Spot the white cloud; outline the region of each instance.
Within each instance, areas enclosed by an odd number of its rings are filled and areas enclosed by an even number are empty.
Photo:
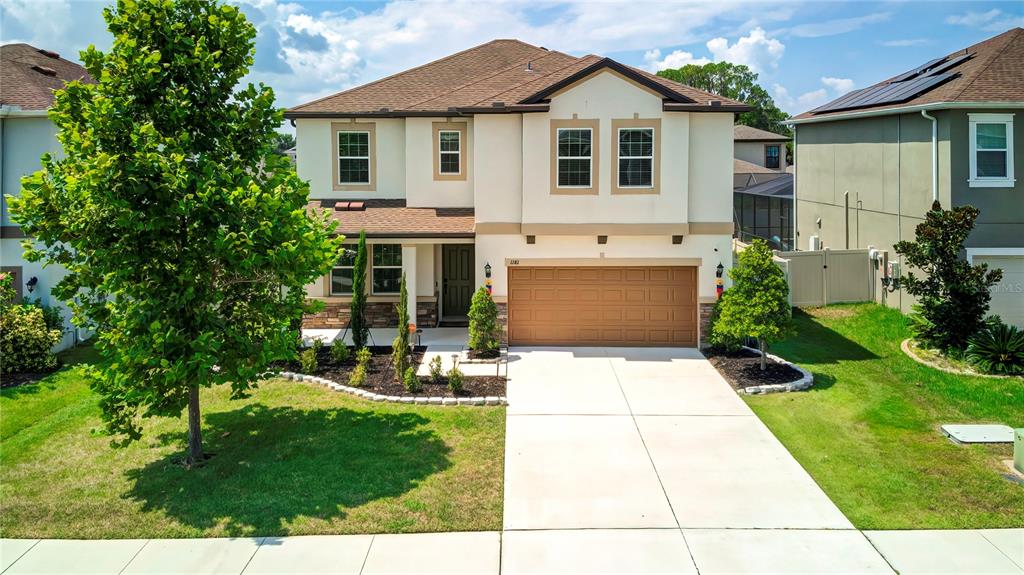
[[[707,58],[695,58],[692,53],[681,50],[676,50],[661,58],[661,51],[656,49],[646,51],[644,55],[644,60],[648,69],[653,72],[666,69],[676,69],[688,64],[702,65],[712,62]]]
[[[776,68],[785,51],[785,46],[777,39],[768,37],[767,33],[759,27],[751,30],[747,36],[741,37],[731,46],[726,38],[718,37],[707,42],[707,47],[716,61],[726,61],[736,64],[746,65],[756,72],[761,72]]]
[[[854,86],[854,80],[847,78],[822,77],[820,82],[837,94],[844,94],[852,90]]]
[[[947,24],[960,25],[973,28],[978,28],[985,31],[994,32],[1002,32],[1012,28],[1024,26],[1024,16],[1018,16],[1005,13],[998,9],[994,8],[986,12],[979,12],[969,11],[961,15],[953,15],[946,18]]]
[[[803,24],[792,27],[785,31],[794,36],[815,38],[842,34],[857,30],[865,26],[890,20],[891,12],[880,12],[862,16]]]
[[[915,38],[911,39],[897,39],[877,42],[880,45],[886,47],[908,47],[924,45],[931,43],[930,40],[923,38]]]

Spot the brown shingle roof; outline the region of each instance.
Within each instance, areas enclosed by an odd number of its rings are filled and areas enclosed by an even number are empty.
[[[734,125],[734,141],[789,141],[789,137],[753,127],[739,124]]]
[[[951,102],[968,103],[1013,102],[1024,101],[1024,28],[1015,28],[969,47],[949,54],[947,58],[971,53],[973,57],[947,71],[958,73],[958,76],[912,99],[898,103],[827,112],[816,113],[812,110],[796,116],[793,120],[839,116],[866,110],[881,110],[916,105]],[[891,83],[890,78],[871,87]]]
[[[372,199],[359,201],[345,200],[313,200],[306,207],[310,210],[326,210],[330,213],[331,219],[337,222],[337,232],[354,237],[364,230],[369,237],[472,237],[474,233],[474,208],[442,208],[406,207],[406,200],[394,200]]]
[[[734,174],[738,174],[761,173],[766,174],[775,173],[779,173],[779,171],[768,168],[743,160],[734,157]]]
[[[676,94],[665,98],[676,102],[706,107],[711,100],[718,100],[722,105],[745,106],[739,102],[718,96],[594,55],[576,57],[527,44],[517,40],[495,40],[424,65],[290,109],[285,116],[366,114],[386,112],[397,116],[412,113],[445,112],[454,107],[471,114],[474,108],[491,108],[497,101],[513,107],[560,83],[573,79],[574,75],[587,71],[589,67],[606,65],[616,67],[667,94]]]
[[[18,107],[24,110],[46,110],[52,106],[54,100],[53,92],[64,87],[67,82],[83,79],[88,83],[93,81],[84,67],[76,63],[67,60],[52,52],[46,52],[27,44],[19,43],[0,46],[0,105]]]

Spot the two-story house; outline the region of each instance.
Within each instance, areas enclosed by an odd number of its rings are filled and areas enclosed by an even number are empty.
[[[1009,323],[1024,325],[1024,187],[1016,175],[1024,172],[1024,156],[1014,151],[1014,141],[1024,141],[1024,119],[1017,117],[1024,106],[1024,29],[1015,28],[975,45],[944,55],[872,86],[852,92],[792,119],[795,135],[796,234],[801,248],[818,245],[835,249],[873,247],[886,251],[891,262],[902,263],[892,248],[897,241],[914,239],[915,229],[936,199],[943,207],[971,205],[981,209],[974,231],[966,242],[965,258],[1003,269],[1003,281],[994,289],[990,310]],[[912,299],[899,290],[886,300],[908,311]]]
[[[734,128],[734,219],[737,237],[743,241],[759,238],[767,240],[774,249],[789,250],[793,248],[793,223],[792,219],[793,189],[793,177],[787,170],[786,145],[790,137],[748,126],[737,124]]]
[[[513,40],[496,40],[404,72],[290,109],[286,115],[297,127],[297,173],[310,183],[310,208],[328,210],[349,242],[364,229],[370,246],[367,280],[370,321],[377,327],[396,323],[394,308],[401,276],[406,275],[414,321],[421,327],[464,323],[473,290],[488,284],[507,324],[511,344],[697,345],[701,321],[716,298],[716,268],[731,261],[733,130],[734,115],[747,109],[744,104],[685,86],[600,56],[576,57]],[[346,327],[352,282],[352,256],[345,255],[330,274],[308,288],[309,296],[326,302],[325,312],[306,319],[305,327]]]
[[[54,100],[53,92],[63,87],[66,82],[83,79],[91,82],[90,74],[80,65],[62,58],[57,53],[24,44],[0,45],[0,195],[3,199],[0,226],[0,270],[13,276],[16,296],[19,301],[24,297],[40,300],[43,304],[62,307],[65,321],[65,336],[57,347],[61,349],[74,344],[78,335],[70,323],[70,312],[64,304],[51,296],[50,290],[67,272],[60,266],[42,266],[41,262],[29,262],[24,259],[22,244],[25,236],[9,214],[6,197],[19,195],[21,188],[21,178],[41,169],[40,158],[46,152],[59,156],[63,151],[56,137],[57,128],[46,115]]]

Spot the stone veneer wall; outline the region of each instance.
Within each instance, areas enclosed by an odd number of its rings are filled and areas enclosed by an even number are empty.
[[[710,317],[715,304],[713,303],[699,303],[699,333],[700,335],[699,348],[704,348],[707,344],[708,329]]]
[[[501,328],[501,342],[507,345],[509,340],[508,339],[508,304],[501,302],[495,302],[498,310],[498,323]]]
[[[323,310],[319,313],[307,315],[303,319],[302,327],[313,329],[343,329],[349,326],[349,302],[327,302]],[[368,322],[371,328],[398,327],[397,316],[395,312],[396,302],[367,302],[365,307]],[[424,328],[432,328],[438,324],[437,302],[417,302],[417,327]]]

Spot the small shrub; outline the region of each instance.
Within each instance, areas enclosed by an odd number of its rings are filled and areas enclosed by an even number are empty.
[[[324,343],[323,339],[318,337],[314,337],[311,341],[311,348],[315,354],[319,354],[320,350],[322,350]]]
[[[422,387],[419,378],[417,377],[415,368],[410,366],[406,369],[403,380],[404,386],[409,393],[416,393],[420,391]]]
[[[317,356],[315,348],[309,348],[302,352],[299,357],[301,369],[302,373],[311,375],[317,372],[318,366]]]
[[[448,385],[449,390],[455,395],[459,394],[463,391],[465,375],[455,366],[447,373]]]
[[[966,352],[966,359],[972,364],[985,373],[1003,375],[1017,375],[1024,374],[1024,332],[1013,326],[1000,323],[996,324],[990,323],[969,340]]]
[[[498,324],[498,309],[486,287],[480,287],[473,296],[468,314],[469,324],[469,337],[468,344],[471,349],[478,351],[491,351],[499,349],[501,328]]]
[[[400,283],[400,291],[399,302],[396,307],[396,312],[398,316],[398,321],[397,334],[393,342],[392,360],[397,374],[403,374],[409,361],[409,334],[408,305],[408,295],[405,275],[403,272]]]
[[[359,349],[356,353],[356,358],[357,364],[366,367],[369,363],[372,355],[369,349],[365,347]]]
[[[14,291],[12,287],[12,276],[8,274],[0,274],[0,365],[0,372],[10,373],[53,370],[57,365],[57,360],[51,349],[60,341],[62,334],[61,330],[48,328],[42,309],[33,305],[13,304]]]
[[[63,313],[59,307],[55,306],[50,306],[42,303],[41,299],[25,302],[42,310],[44,320],[46,325],[49,330],[59,330],[63,336],[64,330]]]
[[[442,361],[441,356],[434,356],[429,363],[430,376],[431,380],[434,384],[440,384],[443,378]]]
[[[728,333],[715,329],[721,314],[721,300],[717,300],[710,313],[707,328],[708,333],[706,340],[710,349],[716,353],[729,354],[737,352],[741,348],[742,340]]]
[[[344,340],[338,337],[332,342],[331,351],[331,356],[334,362],[340,364],[347,363],[350,358],[350,351]]]
[[[367,252],[365,230],[360,232],[353,269],[352,296],[350,307],[350,326],[354,345],[357,349],[364,348],[369,338],[369,327],[365,316],[366,292],[365,284],[366,280]]]
[[[367,369],[365,364],[357,364],[351,373],[349,379],[348,384],[353,387],[361,387],[365,384]]]

